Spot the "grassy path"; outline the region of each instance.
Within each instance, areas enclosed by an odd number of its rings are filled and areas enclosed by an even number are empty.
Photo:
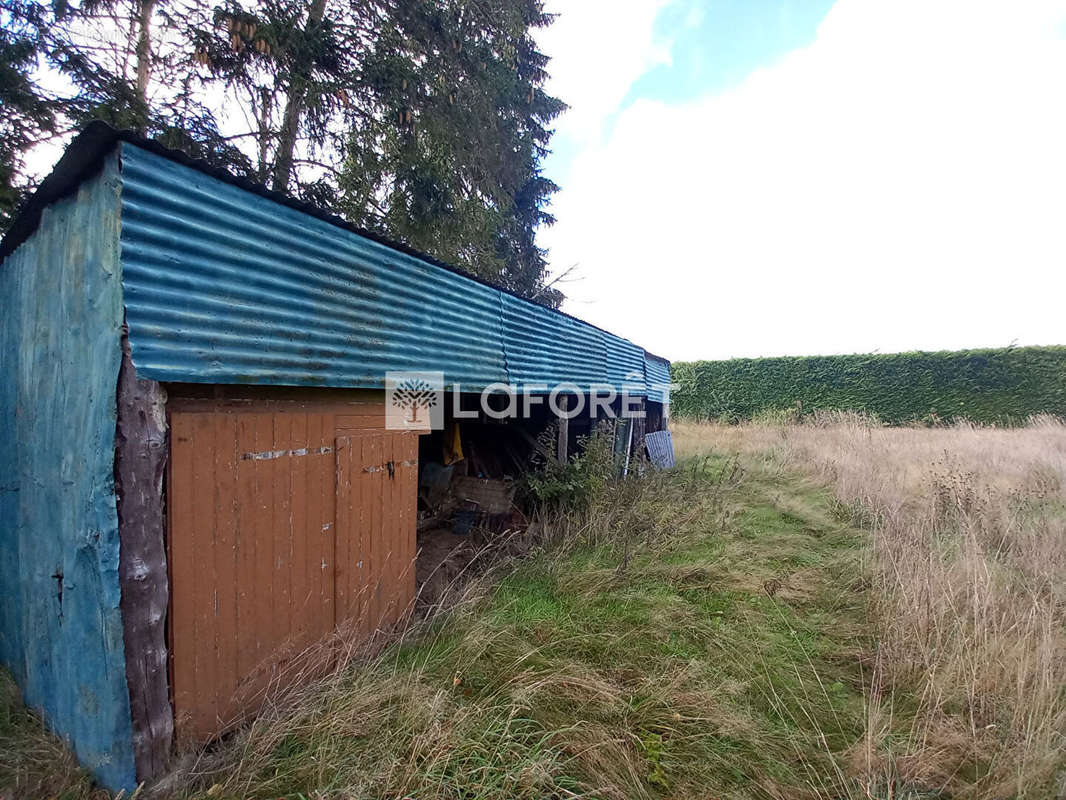
[[[500,582],[444,617],[412,643],[391,647],[369,665],[349,669],[309,689],[182,774],[172,787],[193,779],[210,798],[365,798],[786,798],[851,796],[839,767],[863,736],[863,581],[859,572],[862,536],[833,517],[829,495],[801,479],[711,457],[671,473],[610,490],[567,541],[525,561]],[[0,796],[12,772],[0,762]],[[73,782],[70,798],[86,796]]]
[[[575,543],[522,563],[483,599],[450,615],[419,643],[397,648],[369,667],[306,697],[300,710],[263,723],[223,754],[216,796],[323,796],[443,798],[638,797],[838,797],[847,792],[835,758],[861,738],[863,716],[861,663],[863,608],[856,533],[833,518],[828,495],[793,476],[774,475],[711,458],[604,499]]]

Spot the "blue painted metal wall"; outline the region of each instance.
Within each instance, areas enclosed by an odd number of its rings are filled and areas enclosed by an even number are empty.
[[[621,390],[626,374],[637,373],[638,395],[643,393],[643,351],[632,343],[587,324],[441,268],[128,143],[123,143],[122,244],[123,279],[133,361],[142,377],[168,381],[381,388],[386,370],[442,370],[446,380],[476,391],[495,382],[526,384],[610,384]]]
[[[630,386],[630,393],[636,396],[645,394],[644,350],[627,340],[612,334],[603,332],[607,354],[608,379],[612,384]]]
[[[51,727],[70,742],[78,757],[107,787],[132,787],[134,771],[118,576],[119,544],[113,470],[122,304],[118,243],[120,183],[114,156],[97,176],[82,184],[77,193],[48,207],[37,230],[0,267],[2,381],[0,389],[0,658],[13,671],[27,705],[39,709]]]
[[[668,386],[670,382],[670,363],[664,359],[649,353],[645,353],[644,365],[649,399],[655,402],[669,403],[669,393]]]

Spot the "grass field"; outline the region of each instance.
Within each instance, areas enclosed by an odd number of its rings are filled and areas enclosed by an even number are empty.
[[[948,428],[884,428],[856,416],[829,414],[806,425],[678,426],[678,438],[684,451],[696,454],[710,448],[748,453],[770,470],[804,472],[832,490],[839,515],[868,529],[870,630],[876,642],[873,678],[868,688],[867,772],[884,784],[938,788],[953,797],[1063,797],[1066,788],[1066,425],[1051,419],[1034,419],[1026,429],[995,429],[961,425]]]
[[[1048,421],[1023,430],[883,429],[851,417],[800,426],[674,425],[682,465],[676,470],[602,489],[587,512],[560,518],[544,528],[542,549],[463,588],[455,607],[370,658],[363,658],[282,700],[253,725],[207,753],[189,755],[157,794],[220,798],[930,798],[1055,797],[1062,787],[1066,724],[1064,614],[1066,428]],[[15,701],[6,678],[0,708],[0,796],[85,798],[89,785]]]

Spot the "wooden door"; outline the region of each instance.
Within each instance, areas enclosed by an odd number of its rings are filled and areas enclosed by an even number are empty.
[[[337,472],[336,605],[338,619],[364,635],[396,622],[406,613],[414,597],[416,541],[417,463],[417,435],[408,433],[366,433],[336,437]]]
[[[218,410],[171,414],[171,470],[168,484],[170,528],[172,693],[179,739],[198,741],[207,739],[238,721],[243,713],[254,708],[272,682],[283,680],[290,661],[332,630],[335,618],[334,537],[334,432],[332,415],[287,412],[247,413]]]
[[[205,742],[258,708],[267,689],[291,682],[316,667],[303,656],[341,622],[361,638],[400,619],[413,601],[417,487],[417,435],[376,430],[349,431],[352,417],[326,411],[207,407],[171,411],[171,449],[168,494],[171,605],[169,617],[172,691],[178,740]]]

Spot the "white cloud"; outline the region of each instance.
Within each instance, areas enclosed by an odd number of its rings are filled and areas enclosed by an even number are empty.
[[[549,91],[572,107],[559,119],[556,138],[571,137],[578,144],[598,139],[606,117],[617,109],[635,80],[656,65],[669,63],[671,42],[655,35],[654,22],[658,14],[671,0],[552,0],[546,4],[546,12],[558,14],[553,24],[538,32],[537,39],[541,51],[551,55]]]
[[[543,236],[557,271],[576,261],[585,280],[566,286],[569,310],[671,358],[843,352],[1066,342],[1066,110],[1061,83],[1066,72],[1066,2],[993,4],[971,0],[841,0],[821,23],[815,43],[752,75],[735,90],[679,106],[641,100],[621,113],[606,140],[579,153],[554,207],[560,222]],[[606,103],[587,113],[603,118]]]

